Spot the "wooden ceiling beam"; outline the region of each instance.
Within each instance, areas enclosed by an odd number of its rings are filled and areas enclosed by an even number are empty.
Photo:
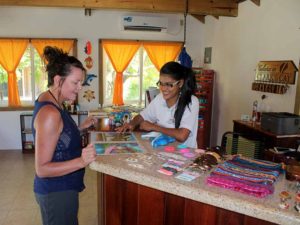
[[[27,6],[50,7],[73,7],[80,8],[103,9],[114,9],[118,10],[139,11],[163,13],[185,13],[186,9],[186,0],[74,0],[70,1],[58,0],[0,0],[0,6],[8,5],[13,6]],[[189,0],[188,5],[188,13],[198,15],[229,16],[238,16],[238,0]],[[254,1],[260,1],[258,0],[251,0]]]
[[[260,6],[260,0],[250,0],[258,6]]]
[[[28,6],[51,7],[71,7],[80,8],[103,9],[112,9],[123,10],[136,11],[159,12],[166,12],[183,13],[185,10],[185,0],[126,0],[128,1],[122,0],[74,0],[70,1],[62,0],[0,0],[0,5]]]
[[[192,16],[204,24],[205,22],[205,15],[201,15],[191,14],[191,16]]]
[[[223,16],[236,17],[238,14],[238,4],[236,0],[208,0],[204,1],[194,0],[189,0],[188,5],[188,12],[191,14],[210,15],[219,16]]]

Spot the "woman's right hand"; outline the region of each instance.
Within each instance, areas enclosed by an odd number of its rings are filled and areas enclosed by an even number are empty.
[[[128,131],[132,132],[133,131],[135,127],[130,123],[124,123],[123,125],[115,129],[117,132],[124,132]]]
[[[84,166],[84,167],[88,165],[92,162],[96,160],[96,151],[93,144],[90,144],[88,145],[84,148],[82,150],[81,158],[83,162]]]

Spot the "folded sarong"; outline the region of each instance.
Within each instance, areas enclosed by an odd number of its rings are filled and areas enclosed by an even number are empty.
[[[232,159],[218,165],[211,173],[207,179],[207,183],[210,184],[229,189],[243,193],[252,195],[258,197],[264,197],[274,192],[273,184],[279,176],[281,169],[281,165],[279,164],[262,160],[250,159],[245,157],[239,156],[234,156]]]

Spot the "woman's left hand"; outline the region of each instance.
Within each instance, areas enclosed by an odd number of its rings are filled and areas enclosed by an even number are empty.
[[[80,129],[85,129],[95,125],[96,121],[97,123],[97,118],[93,116],[88,116],[83,122],[80,126]]]
[[[82,153],[81,157],[84,167],[91,163],[92,162],[96,160],[96,152],[93,144],[89,144],[89,145],[82,149]]]

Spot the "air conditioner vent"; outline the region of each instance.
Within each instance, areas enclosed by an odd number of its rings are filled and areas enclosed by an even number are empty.
[[[128,26],[123,28],[125,29],[123,30],[127,30],[140,31],[152,31],[161,32],[162,30],[162,28],[158,27],[146,26],[148,27],[142,26]]]
[[[153,17],[133,16],[124,16],[123,19],[123,28],[124,30],[141,31],[151,31],[162,32],[166,32],[167,28],[168,22],[167,18],[161,17]]]

